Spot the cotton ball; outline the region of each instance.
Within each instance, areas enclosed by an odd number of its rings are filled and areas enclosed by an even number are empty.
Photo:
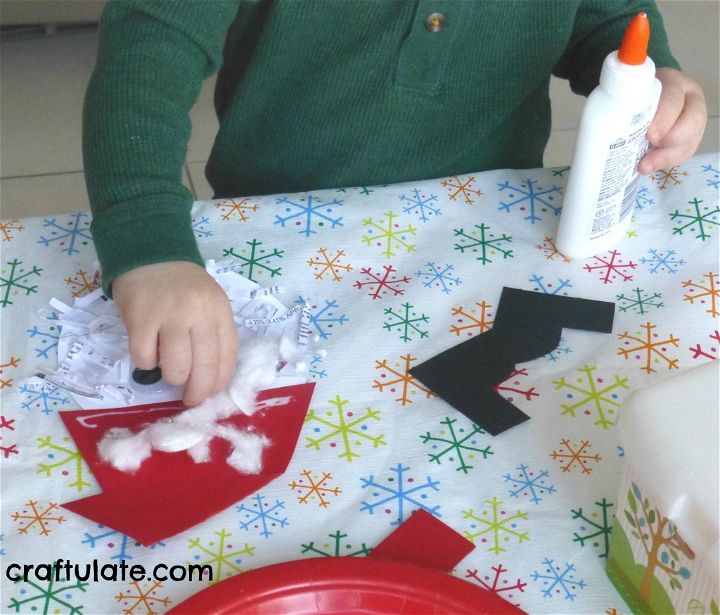
[[[251,343],[245,344],[241,351],[242,355],[237,372],[229,388],[229,394],[234,403],[244,414],[251,415],[254,411],[254,404],[257,391],[270,387],[276,379],[276,367],[279,360],[277,342],[258,338]]]
[[[101,458],[122,472],[135,472],[145,460],[150,457],[152,450],[150,440],[144,432],[134,434],[131,430],[124,428],[111,428],[103,437],[98,446],[98,451]]]
[[[203,439],[204,433],[201,429],[194,428],[182,422],[171,419],[163,419],[151,425],[146,431],[153,448],[160,451],[167,452],[176,452],[186,450],[197,444]]]
[[[214,434],[205,434],[199,442],[187,450],[188,453],[195,463],[205,463],[210,461],[210,442]]]
[[[191,426],[209,425],[212,424],[219,418],[224,418],[233,414],[239,410],[227,391],[222,391],[216,395],[203,401],[202,403],[192,408],[186,410],[176,418]]]
[[[227,440],[231,443],[232,451],[226,462],[240,472],[246,474],[258,474],[262,469],[262,450],[271,443],[268,439],[262,435],[239,431],[229,426],[220,426],[217,433],[221,437]]]
[[[297,355],[298,351],[297,345],[290,337],[284,336],[280,339],[279,350],[280,357],[284,360],[289,362],[294,359]]]

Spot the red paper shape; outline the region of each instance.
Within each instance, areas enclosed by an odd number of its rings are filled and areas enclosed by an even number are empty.
[[[419,509],[414,513],[370,552],[367,557],[399,561],[436,569],[442,572],[449,572],[467,555],[476,547],[473,543],[426,511]]]
[[[274,564],[237,575],[205,588],[171,609],[166,615],[229,615],[310,614],[337,615],[351,613],[386,615],[413,615],[437,613],[484,615],[526,615],[523,611],[507,602],[497,594],[446,573],[473,549],[474,545],[426,511],[418,510],[365,557],[320,557]]]
[[[104,493],[62,504],[64,508],[125,534],[147,546],[186,530],[251,494],[285,472],[296,446],[312,395],[314,383],[262,391],[258,395],[258,401],[279,397],[290,397],[290,402],[284,406],[275,406],[248,416],[240,413],[222,421],[242,429],[250,428],[266,436],[272,442],[263,452],[263,471],[256,475],[241,474],[225,462],[231,447],[225,440],[216,437],[211,444],[211,461],[196,464],[186,452],[170,453],[154,451],[135,473],[124,473],[99,458],[97,443],[111,427],[125,427],[137,432],[150,422],[176,414],[185,408],[181,402],[168,402],[116,409],[68,411],[59,414]]]

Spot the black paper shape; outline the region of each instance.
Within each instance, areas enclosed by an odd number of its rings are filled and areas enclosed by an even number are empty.
[[[614,303],[540,293],[504,287],[496,313],[493,328],[434,357],[410,369],[411,375],[493,436],[529,419],[527,415],[500,395],[494,388],[511,375],[517,364],[541,357],[555,349],[559,343],[563,327],[607,333],[612,331]]]

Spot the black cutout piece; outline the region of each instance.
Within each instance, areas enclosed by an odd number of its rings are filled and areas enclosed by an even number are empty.
[[[437,355],[409,370],[412,375],[439,396],[493,436],[530,418],[500,395],[494,388],[511,375],[517,364],[541,357],[558,347],[563,327],[606,333],[613,331],[614,303],[540,293],[505,287],[502,292],[492,329]]]
[[[150,370],[143,370],[139,368],[135,368],[132,373],[132,378],[134,382],[143,385],[149,385],[154,384],[160,380],[162,376],[160,365]]]

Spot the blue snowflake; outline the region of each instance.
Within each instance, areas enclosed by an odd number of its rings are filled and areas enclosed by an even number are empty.
[[[143,550],[144,548],[140,542],[134,540],[118,531],[107,528],[103,524],[98,524],[96,529],[106,530],[94,535],[84,531],[84,539],[80,542],[87,545],[92,549],[99,547],[105,546],[112,554],[109,559],[121,561],[131,560],[135,557],[132,552],[135,549]],[[149,547],[152,550],[165,546],[165,542],[158,542]]]
[[[89,216],[87,213],[79,212],[70,215],[70,218],[65,225],[58,224],[56,218],[44,219],[43,226],[52,229],[49,237],[41,236],[37,242],[49,247],[51,243],[58,242],[58,245],[63,247],[61,251],[70,255],[80,252],[76,246],[78,243],[83,246],[88,245],[92,239]]]
[[[320,380],[326,378],[327,374],[326,370],[320,368],[320,364],[324,361],[324,357],[321,355],[313,355],[309,365],[308,373],[316,380]]]
[[[286,197],[278,198],[276,203],[285,205],[286,216],[276,215],[274,224],[280,224],[284,229],[287,223],[294,221],[294,225],[302,228],[298,232],[308,237],[312,234],[318,234],[313,228],[313,224],[318,227],[323,227],[326,223],[330,223],[331,227],[343,226],[341,217],[333,217],[334,208],[343,206],[344,201],[336,199],[326,203],[322,201],[317,197],[312,195],[302,197],[291,200]]]
[[[706,178],[707,186],[717,188],[715,189],[720,189],[720,171],[709,164],[702,166],[702,171],[705,172],[710,173],[713,178]]]
[[[205,226],[210,224],[209,217],[203,216],[204,217],[192,219],[192,229],[194,233],[197,238],[206,238],[214,235],[212,230]]]
[[[249,247],[249,255],[248,248],[242,248],[239,253],[235,252],[234,248],[224,249],[223,256],[232,256],[236,258],[241,262],[240,267],[242,273],[251,280],[257,282],[254,275],[262,275],[269,271],[271,278],[277,276],[281,276],[281,267],[273,267],[270,260],[274,258],[283,258],[284,250],[273,249],[270,253],[265,248],[260,248],[263,242],[253,239],[250,241],[245,242]]]
[[[362,488],[370,488],[372,497],[377,499],[373,502],[363,501],[360,510],[374,514],[377,507],[388,515],[395,512],[396,518],[389,525],[399,525],[405,520],[406,515],[418,509],[422,509],[440,518],[439,505],[431,506],[420,501],[428,498],[427,490],[438,491],[439,481],[433,481],[429,475],[425,482],[414,486],[415,478],[403,476],[410,468],[398,463],[396,467],[388,468],[395,475],[385,478],[386,485],[375,481],[373,474],[366,478],[361,478]],[[412,509],[406,510],[406,506]]]
[[[267,539],[272,535],[272,531],[268,528],[283,527],[289,524],[286,517],[280,517],[279,509],[284,510],[284,501],[276,499],[273,505],[262,501],[267,499],[259,494],[257,494],[251,499],[255,501],[249,508],[243,504],[236,506],[236,510],[243,514],[243,519],[240,523],[240,528],[249,531],[251,527],[259,531],[260,535]]]
[[[507,195],[509,199],[516,199],[509,202],[500,202],[499,210],[503,210],[509,212],[513,206],[518,205],[521,212],[527,211],[529,207],[529,215],[524,218],[533,224],[537,221],[543,220],[538,215],[538,209],[543,213],[550,211],[556,216],[560,214],[561,206],[553,203],[555,199],[555,195],[561,193],[561,188],[557,186],[543,190],[541,189],[536,191],[537,180],[526,179],[520,182],[520,187],[512,186],[508,180],[498,184],[499,191],[509,190]],[[515,198],[519,192],[520,197]]]
[[[649,196],[650,192],[648,186],[642,186],[637,192],[635,198],[635,209],[640,211],[651,206],[655,204],[655,201]]]
[[[542,591],[544,597],[549,598],[556,594],[563,592],[566,600],[574,600],[578,595],[572,591],[585,588],[586,584],[583,580],[574,578],[571,573],[575,572],[575,568],[573,564],[566,563],[564,570],[559,566],[554,566],[553,561],[546,557],[543,562],[546,566],[544,575],[534,570],[532,577],[534,581],[542,580],[545,587]]]
[[[519,471],[518,478],[514,478],[509,473],[503,476],[504,480],[513,484],[515,488],[509,491],[509,496],[518,498],[520,494],[525,496],[530,495],[530,501],[538,505],[542,500],[541,495],[551,494],[557,491],[553,485],[547,485],[545,479],[549,477],[549,472],[545,471],[541,471],[537,473],[530,471],[527,465],[522,464],[516,469]]]
[[[554,362],[559,360],[562,355],[571,353],[573,349],[563,344],[566,344],[565,338],[561,337],[558,346],[552,351],[545,356],[549,361]]]
[[[54,412],[56,407],[60,405],[70,403],[70,400],[59,387],[46,384],[46,383],[26,384],[20,386],[19,392],[25,395],[25,400],[21,405],[22,408],[29,410],[34,409],[38,409],[45,414],[50,414]]]
[[[310,317],[310,323],[316,330],[322,339],[328,339],[334,332],[329,330],[336,326],[341,326],[347,323],[349,320],[345,314],[337,315],[335,309],[339,307],[337,301],[333,299],[329,300],[325,299],[325,304],[320,310],[316,311],[318,307],[317,305],[310,305],[313,312]],[[300,296],[295,303],[310,303],[309,301]]]
[[[653,249],[647,250],[651,256],[647,258],[641,256],[640,263],[648,265],[650,273],[660,273],[660,272],[673,274],[677,272],[680,266],[684,265],[686,261],[676,257],[678,256],[674,250],[669,250],[665,253],[659,250]]]
[[[49,353],[57,348],[61,330],[61,324],[55,324],[41,329],[36,326],[26,330],[29,337],[34,338],[38,346],[34,349],[36,354],[36,358],[43,358],[47,359],[51,358]],[[53,312],[44,320],[51,321],[59,321],[58,313]],[[54,359],[55,353],[52,354]]]
[[[552,295],[556,295],[560,294],[567,296],[568,292],[561,292],[566,288],[571,288],[572,284],[569,280],[565,280],[558,278],[558,283],[556,287],[552,282],[544,283],[544,276],[533,275],[529,280],[532,283],[536,285],[533,289],[534,291]]]
[[[420,220],[424,222],[428,221],[431,216],[439,216],[443,212],[437,207],[433,207],[432,203],[437,202],[437,196],[432,193],[429,197],[421,193],[420,189],[414,187],[413,194],[410,198],[402,194],[399,198],[404,201],[410,204],[402,208],[405,213],[419,213]]]
[[[0,548],[0,556],[5,556],[6,554],[4,548]],[[0,542],[4,541],[4,534],[2,533],[0,533]]]
[[[416,274],[419,278],[424,279],[423,286],[429,288],[433,287],[438,288],[445,294],[449,294],[454,286],[458,286],[462,283],[460,278],[452,275],[454,268],[453,264],[447,264],[442,268],[434,262],[429,262],[425,264],[426,271],[419,270]]]

